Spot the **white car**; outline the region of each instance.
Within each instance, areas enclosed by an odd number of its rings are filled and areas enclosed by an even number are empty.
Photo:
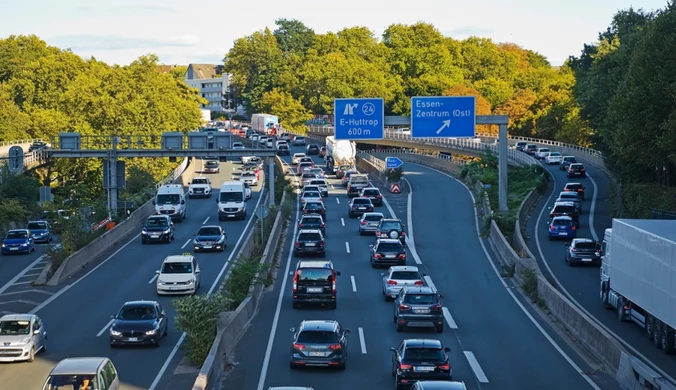
[[[274,140],[272,138],[268,138],[267,140],[266,138],[265,146],[269,148],[272,148],[274,145]]]
[[[235,150],[241,150],[245,149],[245,147],[242,142],[234,142],[232,145],[232,149]]]
[[[198,197],[211,197],[212,191],[212,185],[209,179],[205,177],[197,177],[193,178],[189,184],[189,189],[188,193],[189,198]]]
[[[242,164],[245,164],[251,161],[251,160],[256,158],[256,156],[241,156],[241,158],[240,159]]]
[[[546,157],[545,153],[549,153],[550,152],[550,148],[546,148],[542,147],[544,148],[538,148],[535,154],[536,158],[539,159],[543,159]]]
[[[258,140],[259,144],[264,145],[266,144],[269,138],[266,136],[262,136],[258,138]]]
[[[258,178],[256,174],[254,172],[250,171],[246,171],[241,173],[239,180],[242,182],[247,183],[251,186],[257,186],[258,184]]]
[[[321,196],[320,192],[314,191],[304,191],[301,195],[301,205],[304,205],[306,202],[311,201],[315,202],[313,201],[323,202],[323,198]]]
[[[259,138],[259,135],[254,133],[255,134],[251,134],[249,138],[252,142],[258,142]]]
[[[292,164],[295,165],[299,164],[301,158],[307,157],[305,153],[295,153],[292,157]]]
[[[243,182],[244,184],[245,198],[247,199],[251,199],[252,197],[252,192],[251,187],[248,182]]]
[[[562,160],[562,154],[559,152],[550,152],[545,158],[545,163],[548,164],[560,164]]]
[[[397,297],[401,289],[405,286],[424,286],[423,278],[424,274],[420,273],[418,268],[414,266],[391,266],[383,276],[382,285],[382,291],[387,302]]]
[[[160,270],[156,271],[157,275],[156,283],[157,295],[164,295],[195,294],[200,285],[200,269],[195,257],[188,253],[181,255],[171,255],[165,258]]]

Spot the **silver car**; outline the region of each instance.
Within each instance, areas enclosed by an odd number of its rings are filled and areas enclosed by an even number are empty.
[[[360,236],[366,233],[375,233],[379,224],[380,220],[384,218],[384,214],[377,212],[368,212],[363,214],[359,220],[359,224],[358,227]]]
[[[424,274],[420,273],[417,267],[413,266],[391,266],[387,272],[383,274],[382,291],[386,301],[394,300],[404,286],[424,286],[424,282],[423,280]]]
[[[0,318],[0,362],[7,362],[26,361],[33,362],[37,353],[41,351],[46,351],[47,347],[47,333],[41,319],[37,315],[31,314],[9,314]]]

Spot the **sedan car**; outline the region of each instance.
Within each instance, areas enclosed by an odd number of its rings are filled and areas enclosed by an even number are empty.
[[[325,222],[327,220],[327,216],[326,209],[323,202],[317,201],[308,201],[303,205],[302,212],[304,214],[317,214],[321,215]]]
[[[580,163],[573,163],[569,165],[567,172],[567,177],[569,178],[576,177],[580,177],[585,178],[586,176],[586,171],[584,165]]]
[[[36,250],[35,242],[29,229],[13,229],[13,230],[9,230],[3,240],[1,252],[2,255],[18,253],[23,253],[28,254]]]
[[[406,252],[400,241],[396,239],[377,239],[374,245],[370,245],[370,263],[373,268],[383,265],[406,265]]]
[[[415,382],[425,380],[448,381],[452,381],[452,369],[449,356],[451,349],[443,346],[441,341],[433,339],[409,339],[404,341],[397,347],[392,347],[393,354],[392,359],[392,374],[395,379],[395,386],[397,390],[408,388]]]
[[[317,202],[323,202],[323,199],[320,192],[316,191],[303,191],[302,195],[301,193],[300,204],[303,205],[308,201]]]
[[[313,173],[308,170],[308,171],[305,172],[301,174],[300,181],[301,187],[303,187],[310,184],[313,180],[317,180],[318,179],[317,175]]]
[[[295,136],[292,143],[293,143],[294,146],[301,146],[306,145],[306,141],[305,137],[301,136]]]
[[[404,286],[396,297],[394,304],[394,318],[397,332],[401,332],[407,327],[432,327],[436,329],[437,333],[442,333],[444,329],[444,319],[442,307],[440,300],[443,297],[436,292],[432,287],[426,286]]]
[[[29,221],[26,227],[30,232],[33,239],[35,243],[47,243],[52,241],[53,239],[50,228],[49,223],[45,221]]]
[[[386,301],[394,300],[404,286],[424,286],[423,278],[424,274],[419,272],[418,268],[414,266],[394,266],[389,268],[383,277],[383,287],[382,291]]]
[[[549,165],[560,164],[562,159],[562,154],[559,152],[550,152],[545,158],[545,163]]]
[[[204,164],[202,171],[204,173],[219,173],[220,170],[219,165],[219,161],[217,160],[207,160]]]
[[[297,165],[300,161],[301,158],[307,157],[305,153],[294,153],[291,160],[293,165]]]
[[[370,199],[366,198],[352,198],[348,204],[348,215],[351,219],[359,216],[367,212],[374,212],[374,207]]]
[[[194,252],[205,251],[218,251],[223,252],[227,246],[227,234],[219,225],[205,225],[200,228],[198,232],[194,234],[193,245]]]
[[[367,233],[375,233],[380,222],[384,217],[383,213],[372,212],[363,213],[359,221],[358,229],[361,236]]]
[[[298,222],[298,229],[317,229],[321,231],[324,237],[326,237],[325,224],[323,218],[318,214],[310,214],[306,215],[302,215]]]
[[[114,348],[119,346],[128,345],[153,345],[159,348],[161,339],[168,334],[168,320],[165,312],[157,301],[131,301],[125,303],[116,315],[112,315],[113,323],[109,330],[110,346]]]
[[[570,242],[565,244],[566,246],[566,252],[565,259],[568,265],[572,267],[578,264],[592,264],[597,266],[601,266],[601,245],[597,242],[591,239],[585,238],[575,238]]]
[[[242,142],[233,142],[232,145],[232,149],[235,150],[241,150],[245,149],[245,147]]]
[[[319,229],[300,229],[295,241],[294,251],[294,255],[297,256],[308,254],[313,254],[322,257],[326,256],[325,238]]]
[[[552,219],[549,224],[548,234],[548,238],[550,241],[558,238],[571,239],[576,238],[576,225],[572,218],[568,216],[557,216]]]
[[[8,314],[0,317],[0,362],[7,362],[26,361],[33,362],[37,353],[47,351],[47,333],[41,319],[36,314]]]
[[[144,244],[152,242],[162,242],[169,243],[175,239],[175,231],[174,224],[171,220],[171,217],[167,215],[151,215],[145,222],[142,228],[141,237],[141,243]]]
[[[293,334],[293,340],[290,353],[290,367],[294,369],[299,367],[316,366],[335,367],[342,370],[346,369],[346,363],[348,355],[347,346],[348,336],[351,331],[336,321],[332,320],[315,320],[311,321],[302,321],[298,328],[291,328],[290,330]]]
[[[251,186],[257,186],[259,182],[258,183],[258,178],[257,174],[253,171],[243,171],[240,176],[239,179],[241,181],[247,183]]]
[[[538,159],[542,160],[546,157],[549,152],[550,154],[550,149],[545,147],[541,147],[540,149],[539,147],[535,153],[535,157]]]
[[[375,206],[383,206],[383,198],[381,193],[379,189],[375,187],[367,187],[361,190],[360,197],[361,197],[370,199],[372,204]]]

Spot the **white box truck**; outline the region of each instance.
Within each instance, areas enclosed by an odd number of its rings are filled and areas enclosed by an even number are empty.
[[[648,339],[659,349],[668,355],[676,350],[676,220],[645,220],[613,219],[612,229],[606,229],[601,250],[602,259],[600,295],[602,303],[606,308],[615,310],[619,321],[630,321],[642,326]]]
[[[342,165],[348,165],[355,166],[356,149],[356,145],[353,141],[345,140],[336,140],[334,136],[329,136],[325,138],[326,155],[325,153],[326,168],[330,173],[335,173],[337,168]]]
[[[243,182],[239,181],[225,181],[220,188],[219,194],[216,200],[218,207],[218,217],[219,221],[230,219],[239,219],[244,220],[247,215],[247,211],[246,202],[247,200],[245,187]]]

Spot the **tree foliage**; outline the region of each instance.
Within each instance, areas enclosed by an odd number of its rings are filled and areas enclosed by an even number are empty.
[[[296,99],[288,93],[274,88],[272,91],[264,93],[261,99],[260,104],[261,110],[279,116],[280,122],[284,128],[294,131],[302,131],[306,121],[310,120],[312,116],[308,110]]]

